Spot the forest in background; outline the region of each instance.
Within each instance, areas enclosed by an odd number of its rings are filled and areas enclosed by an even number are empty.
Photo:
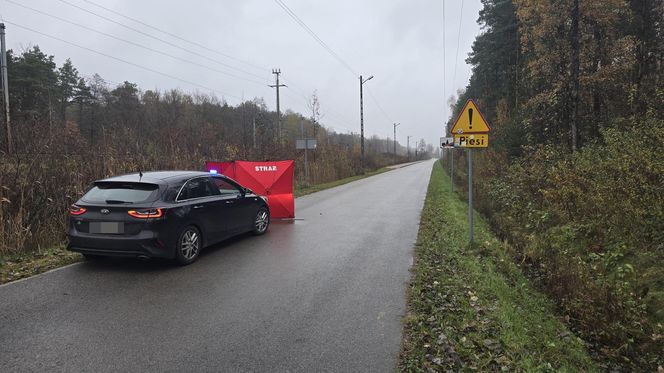
[[[664,2],[657,0],[482,0],[483,9],[478,20],[483,32],[476,38],[467,62],[474,66],[468,87],[451,100],[455,118],[468,99],[474,99],[492,127],[489,149],[476,151],[473,163],[475,207],[485,215],[496,233],[507,242],[509,253],[534,282],[558,304],[560,316],[579,335],[604,369],[621,371],[655,371],[663,365],[664,337],[664,131]],[[467,189],[466,152],[454,151],[456,183],[463,194]]]
[[[475,205],[507,243],[506,249],[527,275],[557,303],[560,316],[583,341],[606,370],[653,371],[663,364],[664,336],[664,158],[664,145],[664,2],[658,0],[484,0],[479,22],[483,28],[467,61],[474,66],[469,85],[451,101],[456,114],[470,97],[474,99],[492,126],[489,149],[475,152]],[[97,75],[83,79],[69,60],[58,68],[53,58],[34,46],[19,53],[8,51],[11,114],[13,119],[14,153],[0,152],[0,258],[46,247],[63,241],[67,208],[94,179],[121,173],[155,169],[201,169],[205,160],[296,158],[298,183],[302,184],[302,154],[294,150],[294,140],[301,137],[302,122],[307,137],[317,137],[319,148],[310,155],[311,183],[326,182],[360,173],[358,135],[336,133],[323,125],[313,94],[310,101],[311,113],[286,112],[282,117],[283,141],[277,141],[276,116],[260,97],[233,107],[215,96],[177,91],[143,91],[129,81],[111,86]],[[374,137],[366,140],[366,168],[375,168],[407,158],[390,155],[391,141]],[[463,193],[467,183],[465,152],[455,151],[455,182]],[[418,157],[426,157],[434,150],[419,141]],[[256,123],[257,147],[253,146],[253,119]]]
[[[217,97],[200,93],[188,94],[178,90],[165,91],[142,90],[135,84],[126,82],[112,86],[97,74],[83,79],[69,59],[58,67],[52,57],[35,46],[18,53],[7,51],[13,143],[14,152],[0,151],[0,258],[50,247],[64,241],[68,206],[77,200],[94,180],[118,174],[141,171],[174,169],[203,170],[205,161],[294,159],[296,163],[295,182],[297,187],[327,182],[360,174],[360,140],[357,133],[337,133],[321,123],[321,105],[314,91],[308,100],[309,114],[287,111],[281,115],[281,141],[279,137],[276,112],[270,111],[261,97],[232,106]],[[390,164],[429,158],[434,149],[423,140],[411,145],[409,155],[406,148],[397,143],[397,156],[393,154],[393,139],[365,138],[365,170],[377,169]],[[317,139],[318,147],[308,155],[309,180],[304,180],[304,152],[295,150],[295,140],[304,137]],[[7,149],[4,131],[2,149]]]

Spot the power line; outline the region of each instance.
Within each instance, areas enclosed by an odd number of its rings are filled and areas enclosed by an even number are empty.
[[[305,94],[303,90],[296,85],[290,80],[283,79],[284,83],[288,84],[291,90],[295,91],[297,97],[301,99],[308,105],[310,97]],[[326,110],[342,121],[346,126],[349,121],[339,113],[332,109],[329,106]],[[285,90],[285,92],[289,92],[289,90]],[[344,129],[350,130],[348,127]],[[307,111],[309,111],[308,106],[307,107]]]
[[[172,58],[240,79],[262,85],[265,84],[236,75],[201,64],[137,43],[124,39],[66,19],[35,9],[11,0],[4,0],[10,3],[38,13],[117,40]],[[198,87],[220,94],[242,100],[240,97],[233,95],[147,67],[83,46],[68,41],[12,22],[6,22],[15,26],[70,45],[155,73]],[[244,73],[263,79],[263,77],[210,58],[185,48],[180,47],[160,38],[114,20],[64,0],[59,0],[60,2],[117,25],[168,45],[176,47],[189,53]],[[236,58],[205,46],[188,40],[131,17],[122,14],[88,0],[82,0],[88,3],[157,31],[212,52],[261,69],[262,67]],[[314,38],[320,41],[321,45],[353,73],[353,69],[330,48],[283,3],[284,8],[298,23],[302,22],[303,27],[310,30]],[[343,122],[348,121],[332,109],[328,107],[327,112]],[[329,125],[328,127],[349,130],[349,127]],[[307,105],[308,97],[300,92],[301,97]]]
[[[299,25],[316,41],[349,71],[355,76],[358,75],[352,67],[345,61],[331,48],[304,22],[281,0],[275,0],[276,3]]]
[[[92,15],[140,34],[165,44],[171,47],[175,47],[189,53],[234,70],[250,75],[259,79],[264,79],[267,81],[264,77],[242,69],[236,67],[215,59],[209,57],[187,48],[182,47],[174,44],[173,43],[140,30],[94,12],[77,5],[65,0],[57,0],[63,3]]]
[[[253,67],[260,70],[264,71],[269,70],[265,67],[261,66],[255,64],[235,57],[227,54],[215,49],[210,48],[204,45],[181,37],[176,34],[169,32],[135,18],[128,16],[116,11],[109,8],[103,6],[95,2],[87,0],[82,0],[87,3],[111,13],[132,21],[159,32],[187,43],[201,48],[208,51],[225,57],[236,61]]]
[[[331,55],[356,77],[358,76],[355,70],[344,60],[331,48],[303,21],[285,4],[283,0],[274,0],[291,18],[315,40]],[[368,90],[370,96],[379,109],[387,119],[391,122],[392,121],[373,94]]]
[[[59,0],[59,1],[83,11],[113,23],[130,30],[172,46],[172,44],[162,39],[146,33],[139,30],[93,12],[64,0]],[[194,44],[208,50],[208,49],[217,53],[221,53],[221,52],[213,50],[194,42],[191,42],[183,38],[178,37],[173,34],[148,24],[139,20],[122,14],[107,8],[88,0],[82,0],[84,1],[115,14],[126,18],[150,28],[158,31],[170,36],[176,37],[181,40]],[[187,49],[176,46],[177,47],[188,52],[207,59],[210,59],[197,53],[191,51]],[[232,66],[224,64],[215,60],[210,60],[215,62],[220,63],[225,66],[233,68]],[[231,56],[228,56],[222,53],[222,55],[235,59],[242,62],[244,62]],[[262,69],[260,66],[251,64],[251,65]],[[260,78],[263,78],[254,74],[250,74]],[[106,34],[105,35],[115,38],[116,37]],[[304,99],[307,100],[306,95],[303,95]],[[242,70],[236,69],[246,73],[249,73]],[[130,42],[129,43],[136,45],[136,43]],[[264,82],[259,84],[264,85]],[[124,41],[126,40],[120,39],[120,40]]]
[[[456,52],[454,69],[453,82],[454,86],[456,83],[456,76],[458,60],[458,55],[460,42],[461,30],[462,23],[463,17],[463,9],[464,1],[461,1],[459,24],[458,35]]]
[[[145,66],[129,61],[83,46],[74,43],[46,33],[15,23],[8,21],[4,22],[12,25],[35,33],[70,45],[117,61],[151,72],[194,86],[213,92],[238,99],[242,101],[241,97],[230,94],[181,78]]]
[[[394,122],[391,118],[382,107],[371,91],[372,90],[367,89],[368,92],[370,97],[374,102],[381,112],[390,123],[392,123]]]
[[[98,75],[105,84],[111,83],[110,84],[117,86],[121,85],[120,83],[106,79]],[[94,77],[94,73],[93,75],[88,74],[86,75],[82,75],[83,78],[88,82],[92,81]]]
[[[303,115],[309,111],[309,97],[300,89],[289,80],[282,78],[281,79],[283,82],[288,84],[288,90],[284,90],[285,94],[292,98],[296,98],[302,101],[305,105],[300,106]],[[338,119],[339,123],[325,124],[326,127],[337,130],[340,129],[348,131],[352,131],[351,126],[347,125],[349,121],[337,112],[330,107],[327,108],[320,118],[322,119],[325,115],[330,114]],[[339,125],[340,123],[344,125],[343,126]]]
[[[443,28],[442,32],[443,38],[442,43],[443,41],[443,120],[447,123],[447,104],[446,99],[447,101],[446,92],[446,58],[445,49],[446,51],[445,44],[445,26],[446,28],[445,19],[445,0],[442,0],[442,20]]]
[[[132,21],[159,32],[190,44],[197,46],[206,50],[257,68],[263,70],[267,70],[267,68],[245,61],[206,46],[196,42],[191,41],[147,23],[135,18],[126,15],[101,5],[89,0],[82,0],[85,2],[116,15]],[[309,32],[311,36],[315,39],[347,68],[354,74],[353,69],[325,43],[283,2],[280,5],[294,20]],[[342,121],[347,122],[343,117],[332,109],[328,107],[328,111]],[[95,13],[64,1],[67,4],[94,15],[101,17]],[[300,91],[299,95],[305,100],[305,104],[308,104],[308,97]],[[298,90],[290,80],[288,83],[291,89]],[[136,32],[140,32],[122,24],[120,25]],[[102,18],[114,23],[118,23],[110,19],[103,17]],[[141,32],[144,35],[151,37],[153,36]]]
[[[96,33],[122,42],[166,56],[170,58],[185,62],[197,66],[219,73],[257,84],[261,86],[265,86],[265,83],[250,79],[221,70],[216,69],[209,66],[198,63],[191,60],[170,54],[135,42],[118,37],[72,21],[44,12],[16,2],[12,0],[5,0],[5,1],[15,5],[58,20]]]
[[[64,3],[98,17],[128,29],[164,43],[171,44],[164,40],[149,34],[142,32],[142,31],[115,21],[111,19],[98,14],[64,0],[58,0]],[[52,17],[68,23],[76,25],[115,39],[143,48],[150,50],[154,52],[166,55],[172,58],[182,59],[180,58],[148,47],[108,34],[87,27],[55,16]],[[186,60],[184,61],[206,68],[232,76],[259,84],[264,86],[264,83],[261,83],[218,70],[214,70],[213,68]],[[145,25],[158,31],[163,32],[168,35],[173,35],[169,33],[152,26],[148,25],[143,22],[121,14],[101,6],[100,7],[131,20]],[[200,54],[191,52],[190,50],[183,48],[179,48],[199,56]],[[4,0],[13,3],[16,5],[22,6],[21,4],[17,4],[10,0]],[[307,98],[306,95],[302,95],[306,103]],[[91,1],[83,0],[94,5]],[[209,58],[203,56],[204,58],[209,59]],[[43,12],[37,11],[43,14]],[[218,63],[218,61],[212,60]],[[225,66],[231,66],[223,64]],[[340,118],[337,114],[336,116]]]
[[[243,101],[243,99],[237,96],[233,95],[193,82],[144,66],[112,56],[102,52],[83,46],[65,40],[16,23],[5,21],[9,24],[35,33],[76,47],[109,58],[158,74],[201,88],[223,95],[229,96]],[[351,131],[349,127],[329,123],[324,126],[326,127],[339,132],[337,133],[343,133],[343,131]],[[298,96],[297,97],[303,100],[305,104],[303,112],[306,112],[306,104],[308,103],[306,95]],[[345,122],[346,120],[328,108],[329,113]],[[103,78],[103,82],[120,85],[119,83]],[[91,79],[91,76],[86,76],[87,79]]]
[[[326,127],[334,129],[341,129],[345,130],[350,131],[352,126],[348,126],[347,120],[342,117],[336,112],[331,109],[332,108],[327,108],[325,113],[321,115],[321,118],[328,113],[335,117],[339,120],[339,123],[333,123],[332,125],[328,124],[325,124]],[[309,111],[308,105],[309,103],[309,98],[303,93],[299,90],[296,89],[294,94],[289,90],[284,90],[285,94],[292,98],[296,98],[304,102],[304,105],[300,106],[303,115]],[[288,83],[288,88],[293,88],[292,81],[286,81],[285,79],[281,79],[286,83]],[[340,123],[345,125],[344,126],[338,125]]]

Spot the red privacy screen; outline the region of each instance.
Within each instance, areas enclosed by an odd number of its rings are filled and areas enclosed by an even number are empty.
[[[245,161],[219,162],[206,162],[206,170],[210,172],[222,174],[235,180],[244,186],[252,190],[257,194],[267,197],[270,210],[271,217],[278,218],[294,218],[294,201],[293,192],[294,160],[280,161],[253,162]]]

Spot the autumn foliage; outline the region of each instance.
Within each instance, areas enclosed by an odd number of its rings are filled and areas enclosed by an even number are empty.
[[[457,112],[469,97],[476,101],[492,126],[491,148],[479,154],[474,162],[476,206],[485,214],[498,235],[510,243],[512,258],[557,302],[561,316],[588,344],[591,350],[606,369],[633,370],[655,370],[663,364],[664,338],[664,269],[664,96],[664,4],[657,0],[568,0],[560,1],[520,0],[510,1],[486,0],[479,20],[485,31],[477,38],[468,61],[474,66],[470,84],[453,106]],[[457,152],[456,182],[466,188],[465,154]]]
[[[289,111],[281,115],[282,137],[279,141],[276,113],[269,110],[261,97],[233,106],[216,97],[199,93],[187,94],[177,90],[161,92],[151,90],[143,91],[135,84],[128,82],[112,85],[97,75],[82,78],[69,60],[58,68],[52,57],[33,47],[19,54],[8,51],[11,114],[13,119],[14,153],[0,152],[0,259],[64,242],[68,206],[79,198],[93,180],[124,173],[152,170],[204,170],[205,161],[296,159],[296,186],[322,183],[352,176],[361,173],[359,137],[355,134],[337,133],[321,124],[318,99],[312,94],[312,113],[302,114]],[[374,137],[366,139],[365,169],[371,170],[396,162],[406,162],[405,150],[400,145],[398,157],[392,154],[392,141]],[[304,179],[303,152],[295,150],[295,140],[304,136],[318,139],[318,148],[309,153],[309,180]],[[426,158],[431,150],[422,140],[418,146],[418,158]]]

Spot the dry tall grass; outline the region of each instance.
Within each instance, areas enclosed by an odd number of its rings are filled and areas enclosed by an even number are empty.
[[[10,156],[0,152],[0,255],[10,255],[51,246],[64,241],[67,221],[66,209],[80,197],[94,180],[115,175],[139,171],[173,169],[202,170],[206,160],[219,160],[244,159],[254,160],[277,159],[296,159],[296,183],[303,183],[303,153],[295,151],[293,141],[288,139],[282,146],[273,144],[257,149],[246,150],[240,145],[222,141],[214,132],[214,128],[203,126],[197,130],[186,128],[165,128],[155,136],[147,138],[136,130],[125,128],[102,131],[93,143],[81,134],[76,123],[68,122],[64,127],[54,128],[45,123],[25,124],[17,128],[17,152]],[[319,146],[309,157],[310,183],[322,183],[354,175],[359,171],[359,147],[341,143],[333,133],[321,131],[319,135]],[[386,157],[379,154],[368,154],[366,167],[377,168],[394,161],[392,157]],[[209,139],[216,140],[209,145]]]

